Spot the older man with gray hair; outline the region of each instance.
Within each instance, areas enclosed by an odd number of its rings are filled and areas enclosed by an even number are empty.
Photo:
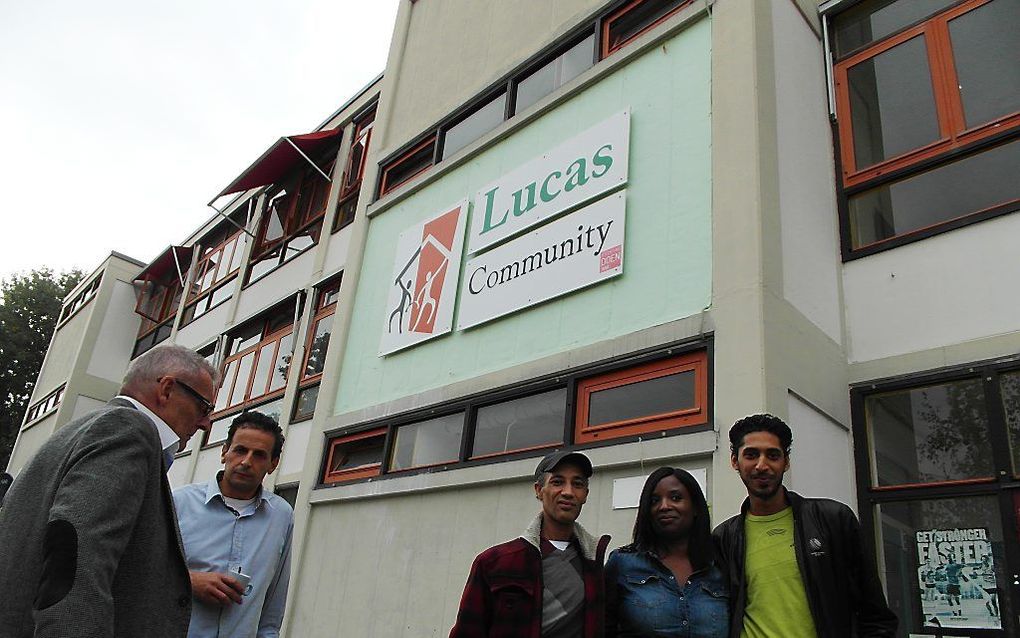
[[[190,584],[166,472],[175,454],[198,429],[207,430],[219,377],[216,370],[199,354],[178,345],[154,347],[130,365],[119,395],[101,409],[59,428],[15,479],[0,514],[0,638],[63,636],[108,636],[185,637],[192,607]]]

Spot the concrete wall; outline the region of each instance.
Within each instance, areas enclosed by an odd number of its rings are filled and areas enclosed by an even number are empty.
[[[384,95],[391,107],[386,127],[377,138],[384,152],[393,150],[432,125],[547,44],[603,4],[605,0],[559,0],[550,3],[537,0],[518,2],[478,2],[474,0],[431,0],[427,2],[401,3],[386,73],[390,88]]]
[[[352,633],[379,638],[446,636],[452,626],[471,561],[484,548],[519,535],[540,509],[532,488],[535,458],[499,464],[388,480],[387,495],[375,493],[380,484],[365,483],[313,493],[313,512],[307,531],[306,559],[296,568],[291,587],[291,619],[287,635],[314,637]],[[610,549],[630,542],[635,509],[613,509],[614,479],[645,475],[663,464],[707,471],[710,495],[714,479],[709,462],[716,438],[712,432],[596,449],[588,453],[597,469],[579,522],[594,534],[611,534]]]
[[[546,114],[372,218],[365,257],[340,382],[335,413],[347,412],[625,334],[699,312],[710,304],[710,189],[709,21],[701,20],[604,77]],[[386,316],[387,283],[393,272],[393,243],[402,230],[476,190],[542,152],[628,107],[632,111],[629,180],[627,188],[627,256],[623,276],[466,331],[459,331],[384,358],[376,356]]]
[[[1015,289],[1020,262],[1014,239],[1020,235],[1020,217],[1013,215],[990,220],[847,263],[843,269],[850,356],[854,363],[897,356],[1008,335],[1016,335],[1020,329],[1020,297],[1007,291]]]
[[[97,319],[101,321],[101,326],[87,365],[87,374],[117,382],[121,381],[127,369],[141,320],[140,316],[133,312],[136,302],[134,290],[130,283],[123,281],[114,281],[112,287],[111,297],[104,313],[97,313]]]

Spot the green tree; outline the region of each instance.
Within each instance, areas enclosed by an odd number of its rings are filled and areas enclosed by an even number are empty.
[[[16,274],[0,281],[0,403],[0,469],[6,467],[55,326],[60,314],[63,299],[82,279],[83,273],[77,269],[57,275],[48,267],[23,274]]]

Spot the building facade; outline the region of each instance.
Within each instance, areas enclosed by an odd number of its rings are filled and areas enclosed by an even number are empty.
[[[536,459],[554,448],[582,449],[597,467],[581,522],[628,543],[642,478],[661,464],[685,467],[703,481],[716,523],[738,510],[745,490],[730,465],[727,427],[746,413],[769,411],[786,419],[794,430],[793,463],[785,484],[800,493],[846,501],[858,512],[903,635],[1007,636],[1020,630],[1020,312],[1010,286],[1020,268],[1017,174],[1020,127],[1020,3],[1016,0],[760,0],[476,2],[469,0],[401,0],[385,73],[313,132],[281,139],[219,195],[233,198],[206,225],[146,266],[114,254],[68,298],[11,462],[14,474],[52,430],[111,396],[131,357],[166,339],[197,348],[224,370],[211,433],[179,455],[170,472],[174,485],[208,478],[216,471],[228,420],[245,408],[277,414],[288,438],[280,468],[266,483],[295,502],[297,532],[286,628],[289,635],[441,636],[451,628],[471,560],[483,548],[519,534],[537,509],[529,494]],[[947,569],[967,575],[959,615],[946,602]]]

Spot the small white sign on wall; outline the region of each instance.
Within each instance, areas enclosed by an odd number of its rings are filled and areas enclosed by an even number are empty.
[[[614,479],[613,485],[613,509],[633,509],[638,508],[642,487],[650,474]],[[707,471],[704,467],[695,469],[687,470],[696,480],[707,498]]]

